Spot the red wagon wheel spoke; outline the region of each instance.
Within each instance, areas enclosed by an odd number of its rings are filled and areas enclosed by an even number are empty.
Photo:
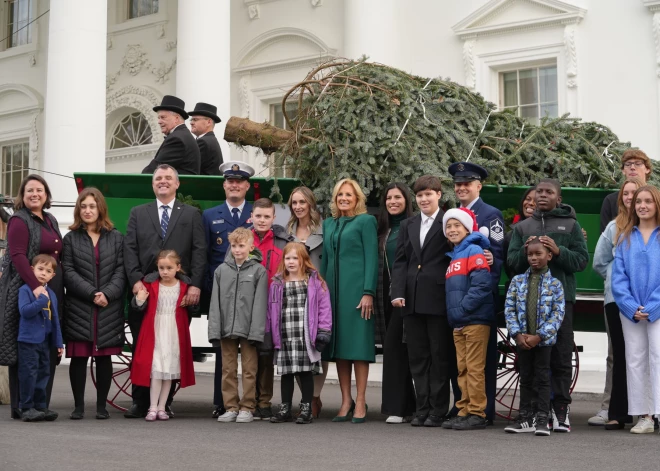
[[[111,388],[108,396],[107,403],[114,408],[124,412],[128,408],[120,403],[132,400],[130,373],[131,358],[125,354],[131,351],[132,336],[127,324],[125,327],[125,344],[123,348],[123,352],[118,355],[112,357],[112,363],[113,367]],[[93,356],[90,368],[92,380],[95,387],[97,386],[94,363],[96,363]],[[121,402],[122,396],[125,396],[125,400]]]

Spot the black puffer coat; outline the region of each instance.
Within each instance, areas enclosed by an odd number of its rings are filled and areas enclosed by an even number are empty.
[[[103,228],[98,242],[99,252],[99,277],[97,277],[96,262],[93,241],[83,228],[66,234],[63,240],[64,246],[62,256],[65,289],[64,314],[63,334],[67,341],[94,341],[94,311],[98,308],[97,325],[97,348],[122,346],[124,342],[124,310],[125,290],[127,285],[123,261],[123,235],[115,229],[108,231]],[[101,290],[108,300],[108,306],[101,308],[93,303],[94,294]]]

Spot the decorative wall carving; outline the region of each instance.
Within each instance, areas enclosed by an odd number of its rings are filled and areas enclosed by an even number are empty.
[[[239,82],[239,90],[238,90],[240,106],[241,106],[241,117],[248,118],[250,117],[249,92],[250,80],[249,75],[244,75]]]
[[[161,62],[159,67],[151,67],[151,73],[156,76],[156,81],[161,84],[163,84],[168,81],[169,77],[168,76],[174,68],[176,64],[176,59],[173,59],[169,65],[162,61]]]
[[[476,70],[474,48],[475,44],[475,40],[470,39],[464,42],[463,52],[463,56],[465,76],[465,83],[466,87],[472,90],[476,87]]]
[[[311,4],[313,8],[319,7],[323,5],[323,0],[311,0]]]
[[[34,115],[31,121],[31,129],[29,141],[30,160],[34,162],[38,159],[39,143],[38,127],[37,126],[38,117],[40,113],[38,112],[34,114]]]
[[[165,24],[163,23],[156,26],[156,38],[158,39],[162,39],[164,38],[166,33],[165,30]]]
[[[259,19],[260,17],[260,11],[259,6],[258,4],[248,5],[248,14],[250,19],[252,20]]]
[[[572,88],[577,87],[577,77],[578,73],[576,40],[575,35],[575,28],[569,25],[565,27],[564,34],[564,43],[566,62],[567,87]]]
[[[163,136],[158,125],[157,117],[152,108],[161,103],[161,98],[153,91],[147,88],[130,85],[106,96],[106,116],[108,116],[114,111],[120,108],[125,107],[132,108],[142,113],[145,117],[148,123],[152,133],[153,143],[157,143],[162,142]]]
[[[106,93],[110,90],[112,89],[112,84],[113,86],[116,82],[120,74],[120,70],[115,73],[106,75]]]
[[[122,62],[122,69],[127,70],[130,75],[135,76],[141,72],[143,66],[149,61],[146,57],[146,52],[143,51],[140,44],[131,44],[133,45],[128,45]]]
[[[36,53],[32,53],[28,55],[28,60],[30,67],[34,67],[36,64]]]
[[[167,41],[165,44],[165,50],[169,52],[177,48],[177,42],[176,40],[174,41]]]

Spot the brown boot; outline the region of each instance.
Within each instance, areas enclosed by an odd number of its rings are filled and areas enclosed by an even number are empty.
[[[311,405],[312,409],[312,417],[315,418],[319,418],[321,411],[322,407],[322,403],[320,397],[313,397]]]

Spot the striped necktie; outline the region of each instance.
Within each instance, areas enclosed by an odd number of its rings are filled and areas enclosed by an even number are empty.
[[[166,205],[162,205],[163,212],[161,220],[161,234],[163,239],[165,239],[169,222],[169,218],[168,211],[169,207]]]

